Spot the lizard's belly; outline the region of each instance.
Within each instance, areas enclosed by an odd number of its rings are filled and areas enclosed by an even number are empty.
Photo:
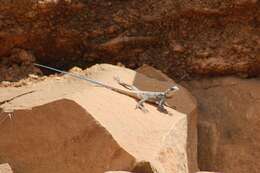
[[[163,98],[162,97],[161,95],[157,95],[152,93],[141,93],[137,95],[138,99],[142,100],[143,99],[144,99],[148,102],[153,102],[154,103],[159,101]]]

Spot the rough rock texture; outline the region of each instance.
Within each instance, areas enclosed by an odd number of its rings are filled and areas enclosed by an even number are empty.
[[[19,80],[27,77],[29,73],[30,74],[41,74],[39,70],[37,70],[33,65],[34,60],[35,62],[35,58],[31,52],[21,49],[12,49],[12,51],[10,57],[6,57],[0,58],[0,81],[19,81]]]
[[[13,172],[9,164],[5,163],[7,164],[0,164],[0,173],[13,173]]]
[[[76,64],[82,67],[100,62],[115,63],[121,62],[128,67],[135,68],[139,67],[144,63],[152,65],[173,77],[180,77],[187,73],[191,75],[216,75],[237,74],[243,76],[253,76],[259,74],[260,60],[260,0],[216,0],[212,1],[190,0],[155,0],[135,1],[79,0],[0,0],[0,59],[11,59],[13,49],[20,48],[33,52],[38,62],[68,69]]]
[[[63,173],[75,173],[90,172],[101,173],[114,170],[131,171],[138,173],[145,171],[165,173],[182,173],[195,172],[197,160],[193,158],[196,154],[196,139],[196,127],[191,125],[196,124],[196,105],[183,87],[168,104],[172,106],[177,106],[177,110],[168,109],[172,116],[159,112],[154,105],[144,104],[150,112],[145,114],[139,110],[135,110],[136,100],[101,87],[97,87],[85,82],[68,76],[64,77],[53,76],[49,78],[41,78],[26,85],[0,88],[0,99],[2,111],[0,115],[0,139],[5,139],[0,141],[0,162],[7,162],[11,164],[15,172],[28,173],[44,173],[48,172]],[[173,82],[156,80],[145,76],[128,69],[104,64],[95,66],[83,72],[90,77],[114,86],[120,87],[112,78],[117,75],[127,83],[132,83],[141,89],[150,90],[163,90],[171,86]],[[184,104],[189,103],[184,114],[179,111],[178,105]],[[84,73],[79,69],[75,68],[73,71]]]
[[[186,82],[181,83],[188,88],[197,99],[199,107],[198,136],[198,153],[199,167],[201,170],[226,172],[233,173],[246,173],[249,171],[252,173],[258,173],[260,169],[260,117],[260,79],[239,79],[231,77],[227,77],[225,78],[208,79],[196,81]]]

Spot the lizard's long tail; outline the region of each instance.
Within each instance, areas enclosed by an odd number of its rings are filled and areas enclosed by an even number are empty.
[[[68,72],[61,70],[55,68],[40,64],[36,63],[33,64],[36,66],[41,67],[54,71],[69,75],[75,78],[76,78],[87,81],[91,83],[96,84],[103,87],[110,89],[114,89],[113,88],[105,84],[102,84],[104,83],[98,81],[92,80],[82,75],[74,73]]]

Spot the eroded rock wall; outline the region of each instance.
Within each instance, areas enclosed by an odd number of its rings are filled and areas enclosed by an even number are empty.
[[[91,1],[79,0],[59,0],[55,1],[39,0],[24,0],[6,1],[2,0],[0,10],[0,64],[4,64],[5,68],[10,68],[18,63],[3,63],[1,59],[8,59],[13,53],[13,49],[18,48],[32,52],[37,61],[66,69],[75,65],[83,67],[100,62],[107,62],[115,64],[120,62],[131,68],[136,68],[145,63],[149,64],[165,72],[172,77],[180,78],[185,75],[190,76],[236,74],[245,77],[259,75],[260,27],[259,0],[211,1],[192,1],[188,0],[180,1],[165,0],[127,1],[115,1],[95,0]],[[12,78],[4,78],[0,80],[12,80]]]

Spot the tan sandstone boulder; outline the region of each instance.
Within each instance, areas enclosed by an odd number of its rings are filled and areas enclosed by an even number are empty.
[[[260,78],[250,79],[241,79],[230,77],[222,77],[224,78],[207,79],[182,83],[184,85],[188,88],[197,99],[199,107],[198,138],[198,150],[199,166],[201,170],[209,170],[213,171],[217,170],[221,172],[236,173],[258,173],[260,169]]]
[[[0,106],[2,110],[0,117],[0,162],[11,161],[14,169],[22,173],[80,173],[85,172],[100,173],[117,170],[139,172],[146,169],[153,172],[168,173],[186,173],[196,170],[196,159],[192,157],[196,155],[196,122],[196,103],[190,98],[185,98],[189,95],[183,87],[174,97],[175,101],[170,101],[170,105],[177,105],[177,110],[167,108],[172,116],[158,111],[154,105],[144,104],[149,111],[147,114],[135,109],[136,100],[132,98],[101,87],[97,87],[84,81],[68,77],[53,77],[40,79],[20,87],[14,87],[0,88]],[[112,77],[117,76],[127,83],[133,84],[141,89],[159,91],[164,90],[172,85],[173,81],[162,81],[150,78],[128,69],[105,64],[94,66],[83,72],[92,78],[116,87],[120,87]],[[184,97],[188,103],[186,112],[182,113],[178,110],[178,105],[186,105],[180,102]]]
[[[10,166],[8,166],[10,165],[6,163],[4,164],[0,164],[0,173],[13,173],[13,172]]]

